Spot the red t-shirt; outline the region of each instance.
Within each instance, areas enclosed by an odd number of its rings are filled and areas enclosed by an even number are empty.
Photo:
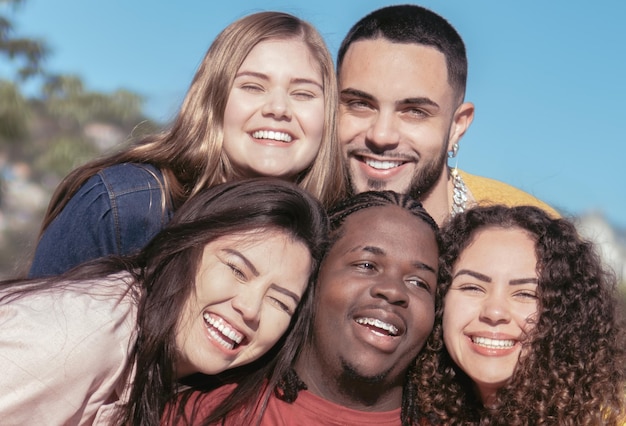
[[[350,409],[323,399],[307,391],[299,391],[297,400],[292,403],[285,402],[272,395],[268,401],[268,405],[261,422],[261,426],[301,426],[320,425],[343,426],[353,425],[358,426],[399,426],[401,422],[401,408],[384,412],[367,412]],[[185,410],[189,417],[195,404],[201,404],[197,408],[196,422],[200,422],[204,414],[209,412],[232,391],[235,385],[227,385],[207,394],[195,394],[190,398]],[[242,418],[233,418],[225,425],[236,426],[242,426]],[[247,424],[255,424],[255,418],[249,418]]]

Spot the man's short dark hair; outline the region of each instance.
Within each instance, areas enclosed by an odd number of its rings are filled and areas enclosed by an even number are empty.
[[[437,14],[425,8],[415,5],[394,5],[375,10],[357,22],[349,31],[339,48],[337,60],[337,70],[340,71],[345,54],[352,43],[361,40],[369,40],[382,38],[394,43],[413,43],[433,47],[440,51],[445,56],[448,73],[448,82],[462,100],[464,98],[467,76],[467,57],[464,43],[459,34],[449,22]]]

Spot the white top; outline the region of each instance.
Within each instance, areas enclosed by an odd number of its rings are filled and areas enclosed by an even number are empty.
[[[129,351],[136,339],[135,333],[137,309],[135,295],[128,289],[133,279],[127,274],[113,276],[105,280],[82,282],[31,293],[7,303],[0,301],[0,424],[5,425],[73,425],[94,424],[99,411],[110,412],[126,384],[123,373],[127,363]],[[0,297],[7,293],[0,290]]]

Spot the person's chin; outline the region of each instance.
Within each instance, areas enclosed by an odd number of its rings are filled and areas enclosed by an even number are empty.
[[[365,383],[376,384],[385,380],[389,374],[392,368],[385,368],[379,365],[359,365],[348,360],[344,359],[342,363],[342,378],[346,380],[356,380]]]
[[[290,180],[292,174],[286,169],[281,167],[269,166],[259,165],[261,166],[249,166],[246,173],[243,175],[247,178],[268,177],[283,179],[286,180]]]

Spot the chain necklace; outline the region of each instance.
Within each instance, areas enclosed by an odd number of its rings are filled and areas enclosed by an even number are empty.
[[[452,217],[459,213],[464,212],[466,208],[467,204],[467,194],[468,190],[461,176],[458,171],[455,166],[455,168],[451,170],[451,175],[453,183],[453,204],[450,213]]]

